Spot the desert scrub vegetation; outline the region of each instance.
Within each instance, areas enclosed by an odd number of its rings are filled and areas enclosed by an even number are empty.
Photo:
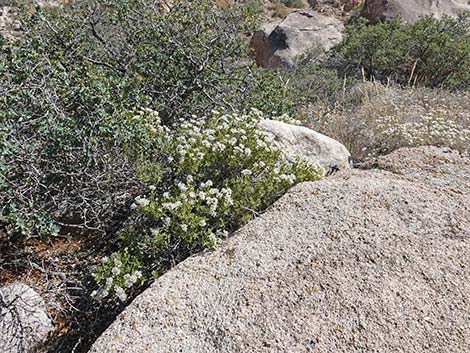
[[[117,227],[126,214],[126,204],[143,186],[135,170],[134,157],[144,154],[154,143],[141,123],[126,114],[133,107],[151,107],[159,113],[163,125],[170,126],[192,114],[203,114],[216,107],[242,111],[252,107],[280,114],[291,111],[290,91],[277,73],[261,71],[248,63],[247,45],[239,34],[250,30],[256,22],[256,14],[250,4],[223,8],[208,0],[176,1],[170,12],[163,11],[155,3],[141,0],[118,0],[108,1],[80,0],[63,7],[39,8],[32,16],[23,18],[24,37],[19,41],[3,43],[0,48],[0,152],[2,159],[0,166],[0,238],[15,239],[81,232],[104,232]]]
[[[356,84],[344,89],[338,96],[334,105],[324,100],[304,106],[305,118],[308,125],[342,142],[349,150],[356,161],[360,161],[388,153],[401,147],[412,147],[430,145],[454,148],[462,153],[469,154],[470,138],[470,97],[468,92],[452,92],[441,89],[434,89],[423,87],[408,87],[404,88],[397,85],[386,85],[376,82],[365,82]]]
[[[447,17],[436,19],[432,17],[425,17],[413,24],[405,24],[399,19],[373,25],[368,25],[364,19],[357,19],[347,26],[346,35],[343,41],[333,51],[332,61],[341,74],[353,75],[359,77],[378,80],[385,83],[391,81],[404,85],[416,85],[432,87],[443,87],[451,89],[463,89],[468,90],[470,86],[470,42],[470,13],[465,13],[457,18]]]
[[[311,166],[303,160],[288,160],[270,136],[258,129],[259,121],[264,118],[261,112],[253,110],[246,114],[212,112],[209,116],[193,118],[187,121],[182,120],[174,131],[153,122],[152,128],[159,143],[151,158],[146,158],[139,163],[139,174],[146,186],[146,192],[136,197],[132,206],[134,213],[127,227],[120,234],[120,249],[109,258],[105,258],[95,277],[102,287],[94,294],[99,298],[114,294],[124,302],[127,297],[126,291],[132,290],[135,284],[158,276],[168,265],[204,248],[212,247],[231,232],[246,223],[285,192],[287,188],[295,183],[307,180],[317,180],[325,174],[322,168]],[[158,121],[158,114],[148,110],[136,112],[136,119]],[[287,120],[286,115],[278,119]]]
[[[303,0],[271,0],[268,6],[269,11],[270,10],[273,17],[285,18],[293,9],[300,9],[305,8],[306,5]]]
[[[21,40],[0,43],[0,268],[1,280],[39,269],[37,277],[47,279],[43,287],[54,306],[54,319],[60,332],[49,343],[50,352],[83,351],[122,307],[129,300],[154,278],[192,253],[211,246],[268,206],[292,184],[304,180],[316,180],[323,172],[300,161],[288,161],[266,136],[256,132],[255,125],[265,111],[267,117],[286,117],[285,113],[293,112],[296,95],[287,79],[277,72],[258,69],[251,62],[243,34],[250,31],[257,22],[256,7],[249,2],[176,1],[169,13],[145,0],[76,0],[63,7],[41,8],[23,15]],[[70,249],[57,256],[48,255],[50,249],[63,243],[70,244]],[[101,300],[96,302],[90,295],[94,289]]]
[[[248,1],[218,3],[208,0],[176,1],[170,12],[164,11],[153,2],[141,0],[76,0],[63,7],[41,8],[23,15],[21,40],[0,43],[0,260],[0,274],[14,279],[16,273],[28,273],[34,263],[47,278],[47,289],[54,283],[54,302],[56,322],[67,321],[60,328],[61,337],[55,337],[51,351],[63,352],[86,347],[121,307],[114,294],[124,297],[118,286],[127,290],[124,294],[131,296],[139,291],[140,286],[193,252],[212,245],[215,240],[244,223],[280,195],[291,182],[317,177],[317,170],[299,163],[286,162],[273,150],[263,152],[255,145],[252,129],[247,132],[243,159],[234,159],[243,143],[233,132],[216,130],[216,118],[209,112],[216,110],[231,112],[225,117],[253,119],[251,107],[267,112],[267,116],[281,116],[292,111],[295,95],[288,82],[277,72],[260,70],[251,62],[243,34],[250,31],[257,22],[256,7]],[[113,280],[109,300],[97,302],[89,294],[98,287],[92,275],[102,255],[112,256],[114,262],[123,266]],[[169,227],[157,218],[163,204],[183,202],[175,187],[181,182],[188,183],[189,174],[194,178],[193,192],[207,192],[209,196],[193,209],[187,203],[173,210],[164,209],[173,221]],[[71,252],[53,258],[39,249],[63,242],[71,243]],[[229,135],[238,141],[217,154],[202,144],[222,142]],[[217,131],[215,135],[188,136],[195,115],[202,128]],[[261,174],[263,162],[270,169],[278,156],[280,165],[279,180]],[[224,192],[232,198],[233,206],[219,197],[215,211],[207,203]],[[103,263],[95,279],[106,286],[107,268]],[[186,144],[186,152],[194,158],[180,162],[181,152],[176,146]],[[175,224],[187,221],[188,231],[184,233]],[[241,194],[241,187],[247,187],[252,193]],[[176,136],[188,138],[188,142],[177,141]],[[217,187],[219,194],[210,194]]]

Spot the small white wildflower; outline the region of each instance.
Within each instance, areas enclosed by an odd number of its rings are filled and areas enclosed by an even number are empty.
[[[119,286],[116,286],[115,289],[116,296],[122,301],[124,302],[127,298],[127,296],[123,288]]]
[[[125,278],[126,280],[124,284],[125,287],[128,288],[132,287],[137,281],[137,277],[134,275],[136,274],[130,275],[127,274],[126,278]]]
[[[112,274],[116,276],[120,274],[121,271],[120,268],[116,267],[113,267],[111,273],[112,271]]]
[[[151,191],[155,191],[156,190],[156,186],[152,185],[150,186],[149,187],[150,192]]]
[[[209,238],[213,243],[217,243],[218,242],[218,238],[217,237],[214,233],[210,233],[208,237],[209,237]]]
[[[206,224],[206,220],[202,219],[203,220],[200,220],[199,224],[201,227],[205,227],[207,223]]]
[[[244,169],[246,170],[242,170],[241,173],[243,175],[251,175],[252,173],[252,171],[248,169]]]
[[[113,259],[115,266],[120,267],[122,266],[122,262],[121,261],[118,257],[114,256]]]
[[[213,149],[216,151],[224,151],[226,147],[225,144],[224,144],[220,142],[216,142],[214,145]]]
[[[180,182],[177,184],[177,185],[180,190],[183,191],[187,191],[188,188],[187,187],[184,183]]]
[[[101,262],[102,264],[106,264],[109,260],[110,259],[106,256],[102,258]]]
[[[135,198],[135,203],[139,206],[145,207],[146,206],[150,204],[150,200],[147,199],[143,197],[139,196]]]
[[[187,232],[188,228],[188,225],[187,224],[183,224],[182,223],[181,228],[183,232]]]

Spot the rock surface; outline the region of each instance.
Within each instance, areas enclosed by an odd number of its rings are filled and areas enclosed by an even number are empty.
[[[34,351],[35,347],[45,341],[48,335],[53,329],[52,323],[48,316],[46,306],[43,299],[30,287],[24,284],[16,283],[0,288],[0,352],[5,353],[22,353]]]
[[[393,18],[398,16],[407,22],[412,23],[417,21],[420,17],[427,16],[433,16],[439,19],[445,15],[456,16],[463,11],[470,10],[470,2],[467,0],[384,0],[366,0],[362,11],[360,15],[366,18],[371,22],[374,23]]]
[[[470,352],[470,346],[470,190],[465,180],[459,184],[460,190],[454,190],[453,162],[460,164],[465,179],[470,173],[468,159],[445,159],[443,150],[409,150],[399,152],[378,162],[402,171],[401,175],[379,170],[346,170],[322,181],[297,185],[263,215],[243,228],[216,250],[191,257],[164,275],[134,301],[93,345],[91,353],[118,352],[366,352]],[[434,169],[423,162],[433,154],[440,163],[439,183],[434,182]],[[410,166],[404,160],[412,162],[416,153],[418,161]]]
[[[462,156],[459,152],[446,148],[430,147],[408,148],[402,148],[388,155],[366,163],[361,166],[362,169],[379,169],[389,171],[399,175],[411,181],[418,180],[439,187],[443,187],[451,189],[455,192],[470,195],[470,158]]]
[[[0,36],[4,37],[4,38],[9,40],[17,38],[19,35],[20,23],[16,19],[16,9],[12,7],[6,6],[0,6]]]
[[[333,17],[326,16],[313,11],[298,11],[288,15],[282,22],[268,25],[261,31],[256,32],[251,39],[250,45],[254,52],[257,64],[262,67],[269,68],[275,68],[279,67],[288,68],[293,68],[297,57],[311,50],[327,51],[341,41],[344,27],[341,21]]]
[[[300,157],[309,161],[311,164],[324,167],[327,171],[340,169],[349,168],[349,162],[351,155],[344,145],[334,139],[302,126],[293,125],[278,121],[265,119],[261,121],[260,126],[263,130],[272,135],[276,141],[282,146],[288,157]]]

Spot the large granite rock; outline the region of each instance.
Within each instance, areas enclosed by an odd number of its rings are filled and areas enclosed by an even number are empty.
[[[287,156],[292,158],[299,157],[308,161],[313,165],[322,166],[328,171],[349,168],[351,156],[346,147],[336,140],[305,127],[289,124],[279,121],[265,119],[260,122],[260,126],[262,130],[274,137],[274,139],[283,149]]]
[[[470,11],[470,2],[466,0],[384,0],[366,0],[361,15],[366,18],[371,22],[375,23],[396,17],[400,17],[405,21],[411,23],[416,22],[420,17],[427,16],[433,16],[440,19],[443,15],[455,16],[464,11]]]
[[[379,170],[346,170],[322,181],[297,185],[264,214],[240,230],[216,250],[189,258],[164,275],[134,301],[91,347],[91,353],[120,352],[206,352],[466,352],[470,352],[470,203],[469,188],[464,179],[455,190],[455,177],[447,173],[446,165],[457,164],[463,171],[460,176],[470,175],[470,161],[439,149],[431,150],[419,149],[418,153],[440,165],[438,174],[431,166],[420,167],[420,162],[411,167],[397,165],[401,175]],[[416,150],[408,149],[387,160],[387,165],[402,158],[412,161]]]
[[[53,329],[52,323],[48,316],[46,306],[39,294],[30,287],[24,284],[16,283],[0,288],[0,352],[5,353],[19,353],[34,352],[37,345],[45,341],[48,335]]]
[[[282,22],[266,25],[262,31],[255,32],[251,40],[250,45],[254,52],[257,64],[262,67],[269,68],[275,68],[280,67],[287,68],[291,68],[295,67],[295,59],[311,50],[315,50],[323,52],[328,50],[341,41],[344,28],[342,22],[333,17],[326,16],[314,11],[298,11],[288,15]]]

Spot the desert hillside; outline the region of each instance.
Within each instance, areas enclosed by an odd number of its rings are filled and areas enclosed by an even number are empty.
[[[0,2],[0,353],[202,352],[470,352],[470,3],[466,0],[64,0],[60,1],[10,0]]]

